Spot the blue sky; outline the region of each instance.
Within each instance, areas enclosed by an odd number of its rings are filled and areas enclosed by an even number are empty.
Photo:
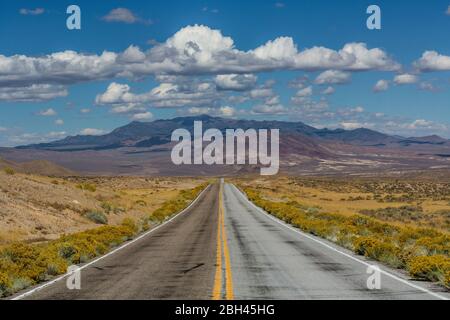
[[[216,116],[299,121],[320,127],[349,129],[363,127],[404,136],[437,134],[450,138],[450,42],[447,37],[450,26],[450,1],[308,1],[279,1],[249,0],[244,2],[230,1],[3,1],[0,6],[0,146],[9,146],[57,139],[67,135],[104,133],[133,120],[148,121],[160,118],[208,113]],[[375,3],[381,8],[382,30],[369,30],[366,26],[366,7]],[[66,25],[66,7],[76,3],[81,9],[81,30],[67,30]]]

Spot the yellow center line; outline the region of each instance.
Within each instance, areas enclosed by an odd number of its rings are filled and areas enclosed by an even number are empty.
[[[222,183],[221,184],[219,199],[219,205],[222,212],[222,234],[224,250],[225,261],[226,271],[226,299],[229,300],[234,300],[233,286],[232,273],[231,268],[229,248],[228,248],[226,232],[224,218],[223,195],[222,197],[223,192]]]
[[[220,205],[219,203],[218,218],[217,239],[217,250],[215,278],[214,282],[213,295],[213,300],[219,300],[221,299],[222,277],[222,258],[221,231],[221,214]]]
[[[223,186],[221,182],[219,193],[218,225],[217,246],[217,256],[216,269],[213,293],[213,300],[220,300],[222,297],[222,274],[223,270],[222,261],[222,244],[223,246],[223,252],[225,263],[225,298],[228,300],[234,300],[233,285],[232,274],[231,267],[230,256],[226,233],[224,216],[223,197]]]

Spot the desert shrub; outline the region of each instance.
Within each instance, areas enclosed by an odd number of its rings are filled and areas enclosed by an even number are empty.
[[[90,191],[91,192],[95,192],[96,190],[96,186],[93,184],[85,184],[84,186],[84,190]]]
[[[393,267],[397,267],[397,268],[402,266],[402,262],[398,255],[399,248],[392,244],[389,240],[387,241],[380,240],[372,237],[362,237],[354,239],[354,250],[357,254],[366,256],[385,263]]]
[[[9,167],[6,167],[3,169],[5,173],[9,175],[13,175],[15,174],[15,170]]]
[[[71,209],[71,207],[70,205],[56,202],[52,203],[50,202],[46,202],[46,205],[55,209],[59,211],[63,211],[67,209]]]
[[[383,220],[387,221],[411,223],[418,225],[430,226],[435,228],[438,227],[445,230],[449,230],[450,222],[450,212],[443,210],[425,213],[421,206],[417,205],[418,206],[412,206],[390,207],[371,210],[366,209],[360,211],[361,214]]]
[[[0,297],[6,294],[11,286],[11,282],[9,278],[5,272],[0,271]]]
[[[131,233],[135,233],[138,232],[139,229],[137,225],[133,219],[129,218],[124,218],[121,224],[121,226],[124,228],[128,228]]]
[[[417,247],[421,247],[425,249],[427,255],[447,255],[447,257],[450,253],[450,237],[447,235],[441,235],[443,236],[431,237],[424,237],[420,238],[415,242],[415,246]]]
[[[68,242],[66,243],[62,243],[62,244],[58,246],[58,252],[60,256],[64,259],[69,260],[67,261],[72,261],[72,257],[74,257],[78,252],[77,248],[72,245],[72,244]]]
[[[112,210],[113,212],[114,206],[107,202],[102,202],[100,206],[101,206],[101,207],[107,214],[111,212]]]
[[[44,245],[39,245],[39,253],[42,261],[42,265],[46,270],[45,272],[46,276],[53,276],[64,273],[66,272],[68,265],[68,260],[64,259],[54,247],[53,245]]]
[[[136,199],[135,204],[142,206],[146,206],[147,204],[144,200],[140,199],[138,200],[137,201]]]
[[[161,222],[185,208],[188,204],[190,202],[198,196],[201,191],[205,188],[207,184],[203,184],[195,188],[181,191],[176,199],[167,201],[160,207],[153,212],[149,217],[150,220],[156,222]]]
[[[450,259],[448,256],[440,255],[436,255],[432,256],[422,256],[413,258],[408,264],[408,269],[411,275],[418,278],[426,279],[443,283],[445,286],[450,287]]]
[[[0,251],[0,262],[1,270],[9,275],[9,279],[10,289],[14,291],[22,289],[23,285],[34,284],[46,280],[50,273],[60,273],[65,272],[66,264],[58,255],[56,251],[50,250],[46,247],[41,245],[29,245],[21,243],[15,243],[8,246]]]
[[[108,222],[108,220],[106,216],[103,212],[97,211],[89,211],[84,214],[84,217],[98,224],[107,224]]]
[[[96,190],[96,186],[95,184],[85,183],[80,183],[82,184],[78,184],[76,187],[82,190],[86,191],[95,192]]]
[[[319,209],[315,207],[310,207],[305,210],[307,212],[305,213],[311,214],[318,213],[319,211]]]
[[[12,281],[12,285],[9,291],[14,292],[16,292],[24,289],[34,284],[33,282],[26,278],[16,278]]]
[[[26,278],[31,280],[34,282],[43,279],[46,269],[42,262],[44,262],[40,258],[39,252],[39,248],[34,246],[29,245],[22,243],[14,243],[3,250],[1,254],[2,258],[10,262],[9,267],[13,269],[17,275],[16,279],[17,278]]]
[[[354,241],[356,237],[357,232],[357,228],[353,226],[349,225],[342,225],[344,226],[339,226],[339,230],[334,241],[338,244],[348,249],[353,250],[354,250]]]
[[[120,207],[114,207],[113,209],[113,213],[115,214],[119,214],[125,212],[126,210],[124,208]]]

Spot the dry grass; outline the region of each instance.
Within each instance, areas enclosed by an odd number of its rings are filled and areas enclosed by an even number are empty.
[[[450,183],[411,181],[385,181],[347,180],[343,179],[335,180],[328,179],[296,178],[281,177],[277,179],[272,178],[264,179],[259,178],[247,181],[243,180],[235,180],[245,186],[256,185],[266,198],[276,201],[297,201],[305,208],[314,208],[321,212],[328,212],[346,215],[363,214],[387,221],[400,226],[405,225],[435,228],[445,232],[450,232]],[[400,214],[406,206],[419,208],[415,214],[409,216]]]
[[[166,201],[176,196],[180,190],[192,188],[201,184],[205,180],[197,179],[118,177],[110,177],[87,178],[79,177],[55,178],[17,173],[11,176],[0,169],[0,245],[17,241],[25,241],[29,243],[47,241],[56,239],[64,233],[73,233],[97,227],[96,221],[90,220],[86,213],[91,212],[98,212],[105,215],[109,225],[118,225],[126,218],[137,220],[152,212]]]

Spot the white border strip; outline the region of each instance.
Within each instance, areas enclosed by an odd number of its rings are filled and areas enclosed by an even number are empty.
[[[189,205],[189,206],[184,209],[165,222],[142,234],[136,238],[123,244],[115,249],[104,255],[95,259],[90,262],[79,267],[77,271],[80,271],[117,252],[140,240],[155,231],[171,222],[175,219],[182,215],[192,207],[205,192],[209,189],[211,185],[208,185]],[[54,279],[28,291],[22,294],[9,300],[20,300],[37,292],[62,280],[72,273],[66,273]]]
[[[349,254],[337,249],[334,247],[301,231],[289,225],[268,213],[261,208],[257,206],[247,198],[243,192],[233,184],[228,184],[236,189],[243,199],[244,199],[254,207],[259,212],[263,214],[272,220],[283,226],[288,229],[309,239],[331,250],[341,254],[368,267],[372,265]],[[431,295],[439,299],[444,300],[448,300],[450,299],[420,286],[414,284],[380,268],[380,272],[385,275],[391,278],[418,290]]]

